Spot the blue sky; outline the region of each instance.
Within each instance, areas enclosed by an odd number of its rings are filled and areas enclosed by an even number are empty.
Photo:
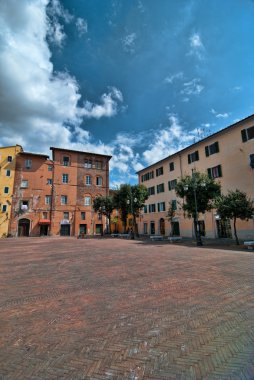
[[[0,145],[22,144],[27,151],[49,153],[49,145],[113,155],[110,174],[112,187],[128,182],[135,183],[137,179],[135,172],[200,139],[254,113],[254,49],[254,2],[250,0],[98,0],[7,0],[0,0],[0,92]]]

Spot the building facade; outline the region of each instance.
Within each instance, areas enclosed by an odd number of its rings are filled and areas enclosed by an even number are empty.
[[[0,238],[8,236],[9,232],[9,226],[11,214],[13,193],[15,173],[16,167],[16,157],[18,153],[22,151],[22,147],[19,145],[15,145],[17,146],[0,147],[0,209]]]
[[[94,197],[99,196],[107,196],[109,191],[109,164],[110,156],[51,147],[52,155],[52,160],[46,155],[23,152],[17,153],[11,216],[9,232],[12,236],[31,236],[52,235],[71,236],[100,235],[106,232],[108,228],[106,218],[99,213],[95,213],[92,206]]]
[[[148,188],[149,196],[139,221],[139,233],[146,234],[179,235],[189,237],[194,236],[193,220],[185,218],[181,209],[182,200],[177,198],[175,191],[176,182],[186,175],[191,175],[193,171],[206,173],[221,184],[222,193],[226,195],[229,190],[240,190],[246,192],[248,196],[254,199],[254,115],[252,115],[180,151],[138,172],[139,182]],[[199,224],[202,234],[210,238],[232,236],[232,221],[222,221],[215,209],[199,216]],[[237,229],[241,239],[254,238],[254,219],[247,221],[237,220]],[[170,222],[167,215],[170,204],[175,210],[175,214]]]

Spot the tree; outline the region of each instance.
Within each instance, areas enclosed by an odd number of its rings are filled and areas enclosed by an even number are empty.
[[[111,233],[111,215],[114,209],[114,202],[113,197],[109,196],[103,197],[105,196],[99,196],[95,198],[94,197],[93,205],[94,211],[97,212],[98,212],[107,217],[109,222],[109,233]]]
[[[180,180],[177,184],[175,189],[176,193],[180,198],[184,199],[183,208],[184,212],[186,212],[188,217],[194,219],[194,226],[197,245],[202,245],[198,222],[198,213],[205,213],[213,208],[213,200],[220,195],[220,189],[221,187],[219,183],[216,183],[214,179],[209,177],[207,174],[197,172],[193,172],[191,176],[187,175]]]
[[[148,192],[147,188],[143,185],[136,185],[132,186],[128,184],[122,184],[118,190],[117,189],[114,196],[115,204],[116,208],[119,210],[124,227],[125,233],[126,231],[127,219],[129,214],[132,214],[133,220],[134,232],[138,233],[137,228],[136,219],[139,214],[141,209],[144,207],[146,199],[148,199]]]
[[[220,215],[221,219],[233,219],[234,231],[234,235],[236,240],[236,244],[239,245],[239,241],[236,228],[236,219],[247,220],[252,217],[254,209],[253,207],[254,201],[247,197],[246,193],[245,193],[237,189],[234,191],[229,191],[227,195],[222,195],[216,199],[215,205],[217,209],[217,213]]]
[[[169,202],[169,204],[167,212],[167,216],[166,216],[169,222],[170,222],[171,228],[171,235],[173,235],[173,220],[176,214],[176,205],[174,201],[170,201],[172,202]]]

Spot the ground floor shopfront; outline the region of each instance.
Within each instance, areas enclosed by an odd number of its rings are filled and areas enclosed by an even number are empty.
[[[138,224],[139,233],[142,235],[156,235],[171,236],[194,237],[195,233],[194,223],[193,219],[186,218],[180,214],[173,218],[170,222],[165,213],[151,213],[149,214],[142,214],[139,219]],[[234,237],[234,229],[232,220],[223,220],[216,213],[210,212],[199,217],[197,228],[199,229],[201,236],[205,236],[208,238],[230,238]],[[254,239],[254,219],[246,221],[237,220],[236,226],[239,239]]]

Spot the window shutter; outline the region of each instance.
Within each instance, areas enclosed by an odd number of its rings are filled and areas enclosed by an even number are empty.
[[[191,162],[191,156],[192,155],[188,154],[188,164],[192,163]]]
[[[168,190],[171,190],[171,181],[168,181]]]
[[[251,154],[250,157],[250,165],[253,170],[254,168],[254,154]]]
[[[207,146],[205,146],[205,153],[208,158],[209,155],[209,147]]]
[[[211,168],[208,168],[207,171],[209,179],[210,178],[212,178],[212,172]]]
[[[217,154],[219,151],[219,143],[217,142],[215,142],[215,150]]]
[[[195,160],[198,161],[199,159],[199,153],[197,150],[195,153]]]
[[[242,129],[244,130],[241,130],[242,140],[242,142],[246,142],[247,140],[247,133],[246,129]]]
[[[218,165],[218,173],[219,177],[222,177],[222,172],[221,165]]]

